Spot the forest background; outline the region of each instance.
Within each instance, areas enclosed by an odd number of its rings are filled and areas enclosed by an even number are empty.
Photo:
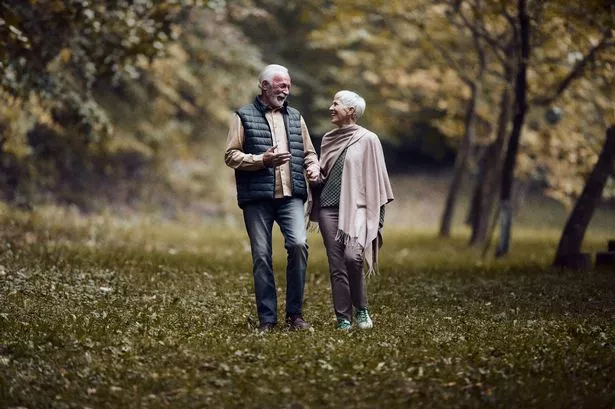
[[[615,104],[615,7],[610,0],[207,0],[1,0],[0,11],[0,407],[89,408],[145,407],[406,408],[526,408],[613,407],[615,400],[615,236]],[[317,233],[309,232],[310,257],[304,310],[314,332],[291,332],[280,328],[264,336],[256,331],[250,248],[236,201],[233,171],[223,163],[224,146],[232,111],[255,98],[258,72],[268,63],[286,64],[293,78],[291,104],[302,111],[316,145],[331,126],[327,108],[338,89],[354,89],[367,99],[367,111],[360,123],[380,135],[396,198],[387,208],[380,273],[368,280],[373,330],[339,333],[332,313],[328,262]],[[273,235],[274,271],[282,272],[286,262],[281,234]],[[593,254],[602,257],[606,269],[593,268]],[[281,273],[278,278],[280,301],[286,281]],[[514,220],[514,245],[509,253]]]
[[[294,83],[290,103],[302,111],[316,145],[330,127],[327,109],[336,90],[349,88],[365,96],[369,107],[361,123],[378,134],[383,141],[388,167],[395,180],[398,205],[392,215],[418,225],[440,223],[440,235],[449,235],[455,207],[462,201],[468,207],[473,240],[484,244],[498,212],[535,191],[560,213],[567,213],[581,191],[605,141],[606,130],[615,120],[613,102],[615,65],[613,32],[614,10],[609,1],[590,0],[578,4],[559,0],[518,2],[486,0],[458,1],[376,1],[178,0],[148,1],[31,0],[2,2],[0,9],[0,99],[0,192],[5,203],[27,209],[49,203],[70,205],[82,212],[110,211],[114,214],[156,213],[165,217],[237,220],[233,173],[222,161],[230,113],[255,97],[257,73],[269,62],[288,66]],[[605,204],[611,203],[615,190],[612,170],[602,194]],[[524,58],[523,23],[518,16],[521,2],[526,14],[527,54]],[[511,174],[518,183],[513,191]]]

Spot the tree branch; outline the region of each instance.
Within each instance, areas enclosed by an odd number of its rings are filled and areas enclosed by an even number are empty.
[[[588,53],[584,56],[582,60],[578,61],[568,74],[556,88],[556,90],[550,96],[536,98],[529,104],[536,106],[547,106],[553,103],[571,84],[575,79],[581,76],[587,65],[602,49],[608,48],[610,38],[612,37],[612,33],[610,29],[604,32],[601,41],[596,45],[590,49]]]
[[[487,68],[485,72],[495,78],[502,81],[508,81],[508,80],[504,74],[495,70]]]
[[[406,17],[402,21],[413,24],[416,24],[428,41],[457,73],[460,79],[467,85],[471,86],[474,82],[471,78],[464,74],[462,69],[457,62],[449,53],[446,48],[443,47],[429,35],[423,26],[423,23],[418,21],[410,21]],[[407,45],[406,40],[401,35],[398,30],[389,18],[386,16],[382,16],[385,23],[393,35],[403,42],[401,44]],[[390,17],[394,16],[387,16]]]
[[[505,52],[504,48],[499,41],[492,37],[482,24],[483,29],[478,28],[468,20],[461,10],[459,10],[459,15],[464,23],[464,26],[468,28],[473,34],[478,36],[486,41],[491,47],[496,57],[502,65],[507,64],[506,58],[501,53]]]

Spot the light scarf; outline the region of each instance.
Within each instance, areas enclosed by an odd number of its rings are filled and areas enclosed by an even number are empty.
[[[321,186],[325,182],[340,154],[347,149],[344,161],[340,196],[338,229],[336,239],[352,246],[360,246],[364,252],[364,256],[367,266],[367,276],[376,273],[378,269],[378,251],[382,239],[378,239],[379,233],[380,207],[388,203],[394,199],[387,171],[381,144],[376,134],[358,125],[354,124],[349,126],[339,128],[329,132],[322,138],[320,163],[321,171]],[[319,203],[319,197],[315,197],[310,214],[310,220],[318,223]]]

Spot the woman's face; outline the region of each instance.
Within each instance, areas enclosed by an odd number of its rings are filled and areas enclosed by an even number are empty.
[[[338,98],[334,99],[332,104],[329,108],[331,118],[331,122],[338,127],[355,123],[354,118],[354,107],[348,107],[344,106]]]

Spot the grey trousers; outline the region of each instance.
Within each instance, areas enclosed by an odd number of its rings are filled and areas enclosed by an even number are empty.
[[[352,316],[353,308],[367,308],[367,298],[363,268],[363,251],[360,247],[350,246],[335,240],[338,228],[339,208],[321,208],[319,216],[319,227],[323,240],[328,260],[332,292],[333,304],[337,319],[345,319],[352,322]]]

